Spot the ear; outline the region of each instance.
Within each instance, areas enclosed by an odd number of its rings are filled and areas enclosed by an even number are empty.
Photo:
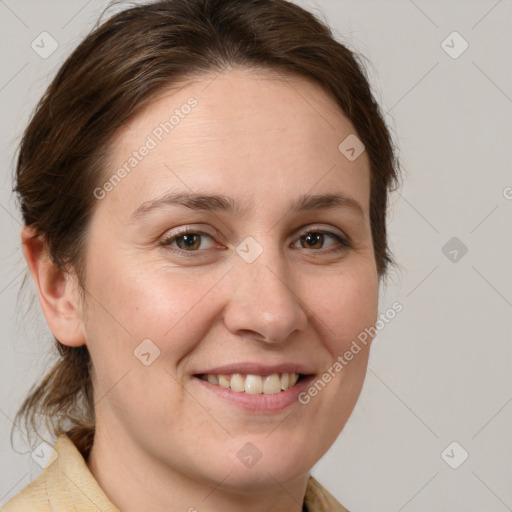
[[[25,226],[22,231],[22,243],[23,253],[26,260],[36,287],[41,306],[50,330],[58,341],[64,345],[77,347],[85,344],[85,337],[82,330],[82,324],[80,312],[79,289],[76,277],[59,269],[56,264],[51,261],[45,240],[31,226]]]

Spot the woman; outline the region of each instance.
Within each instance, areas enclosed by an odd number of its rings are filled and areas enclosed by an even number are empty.
[[[371,338],[348,360],[339,360],[376,321],[379,284],[392,260],[386,238],[387,195],[399,178],[391,139],[365,77],[352,52],[334,40],[328,28],[306,11],[285,0],[177,0],[156,2],[120,12],[94,30],[67,59],[38,106],[20,144],[16,183],[25,225],[22,234],[23,250],[46,318],[60,354],[60,360],[24,403],[18,414],[35,433],[42,414],[57,441],[43,473],[6,505],[5,512],[21,510],[294,511],[346,510],[310,474],[311,468],[335,441],[354,408],[364,380]]]

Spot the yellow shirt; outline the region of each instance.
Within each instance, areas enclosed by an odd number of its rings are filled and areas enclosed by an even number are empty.
[[[93,476],[81,454],[68,436],[62,434],[57,440],[54,449],[58,455],[54,462],[47,466],[39,476],[16,495],[2,508],[0,512],[108,512],[120,512],[109,499]],[[309,477],[304,501],[308,512],[349,512],[312,477]]]

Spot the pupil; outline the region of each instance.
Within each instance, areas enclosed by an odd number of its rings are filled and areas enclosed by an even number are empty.
[[[320,241],[321,242],[324,236],[320,233],[319,233],[311,234],[311,233],[306,236],[306,240],[307,244],[311,247],[315,245]]]
[[[182,235],[182,240],[185,245],[190,248],[194,246],[196,241],[196,239],[195,241],[196,235],[190,234],[184,234],[186,235]]]

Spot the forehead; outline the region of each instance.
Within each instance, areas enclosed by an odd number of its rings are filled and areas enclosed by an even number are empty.
[[[270,196],[275,199],[276,190],[282,197],[308,193],[333,192],[333,187],[353,196],[367,209],[369,197],[369,165],[365,152],[356,161],[349,161],[338,149],[339,144],[356,130],[331,97],[316,83],[296,77],[243,70],[229,70],[219,74],[202,76],[174,89],[167,90],[159,95],[126,125],[113,140],[110,174],[123,166],[129,171],[110,196],[111,200],[136,202],[158,197],[170,190],[207,191],[237,195],[247,203],[253,198],[257,203]]]

